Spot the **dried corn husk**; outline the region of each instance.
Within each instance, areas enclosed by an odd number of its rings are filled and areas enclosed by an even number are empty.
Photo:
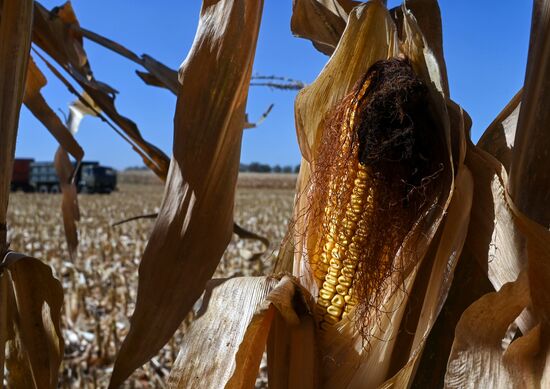
[[[311,40],[315,48],[324,54],[331,55],[334,51],[346,26],[347,18],[353,7],[360,3],[350,0],[293,0],[293,11],[291,21],[291,30],[297,36]]]
[[[130,331],[123,344],[116,362],[110,386],[115,388],[136,368],[145,362],[167,342],[203,291],[206,283],[212,275],[231,236],[233,224],[233,203],[240,156],[240,148],[248,86],[250,79],[263,2],[259,0],[208,0],[203,3],[199,25],[194,44],[180,71],[181,88],[179,93],[175,120],[173,157],[161,209],[141,263],[136,308],[132,318]]]
[[[278,354],[280,370],[275,370],[277,379],[285,382],[280,387],[314,388],[315,381],[314,326],[308,305],[304,300],[296,281],[288,276],[279,278],[260,277],[236,278],[226,280],[213,280],[206,289],[198,319],[192,324],[170,375],[169,384],[170,388],[215,388],[219,387],[248,388],[254,385],[268,336],[278,336],[278,340],[289,344],[294,352]],[[204,348],[209,350],[214,359],[205,357]],[[292,376],[288,377],[288,369],[292,372]],[[290,361],[283,358],[289,355]],[[270,383],[270,387],[279,387]]]
[[[37,259],[11,252],[4,257],[0,267],[0,279],[2,295],[2,307],[8,314],[2,317],[3,322],[2,345],[7,341],[9,350],[7,359],[8,377],[8,388],[56,388],[58,380],[58,370],[63,357],[64,344],[60,326],[61,311],[63,302],[63,292],[60,282],[53,277],[51,268]]]
[[[489,126],[478,141],[477,146],[486,151],[498,159],[500,163],[504,166],[507,172],[509,172],[511,162],[513,153],[514,142],[519,114],[521,106],[522,91],[520,90],[510,101],[507,105]]]

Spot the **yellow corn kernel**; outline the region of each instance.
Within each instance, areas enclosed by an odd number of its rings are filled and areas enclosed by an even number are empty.
[[[334,295],[334,293],[326,290],[324,289],[320,289],[319,291],[319,295],[320,297],[330,301]]]
[[[342,312],[342,307],[337,307],[333,305],[331,305],[326,309],[327,314],[338,319],[339,320],[341,316]]]
[[[349,289],[350,288],[340,284],[338,285],[336,285],[336,292],[340,295],[344,296],[347,295]]]

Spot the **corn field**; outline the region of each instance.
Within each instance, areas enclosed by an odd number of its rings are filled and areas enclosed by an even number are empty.
[[[291,31],[328,57],[325,66],[312,84],[294,83],[280,87],[300,89],[295,101],[295,125],[302,158],[298,179],[259,182],[238,176],[243,129],[255,127],[247,121],[246,108],[264,0],[203,0],[194,43],[178,71],[81,26],[69,2],[49,11],[34,0],[0,0],[0,345],[0,381],[8,388],[161,388],[439,388],[550,388],[550,231],[550,0],[534,0],[525,84],[474,145],[470,137],[471,118],[451,96],[443,49],[441,17],[437,0],[409,0],[390,10],[382,0],[292,0]],[[137,75],[148,85],[165,88],[177,96],[171,156],[144,139],[137,124],[116,109],[114,88],[95,78],[85,50],[85,41],[93,41],[140,67]],[[107,123],[142,159],[159,180],[155,185],[126,184],[111,197],[76,194],[75,169],[86,153],[74,138],[85,115]],[[60,143],[54,158],[62,193],[58,195],[9,195],[19,113],[23,104]],[[40,93],[47,82],[61,82],[75,96],[67,120],[61,120]],[[40,69],[48,69],[56,77],[48,81]]]

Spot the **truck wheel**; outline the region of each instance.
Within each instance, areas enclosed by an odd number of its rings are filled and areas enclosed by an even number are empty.
[[[48,193],[48,187],[45,185],[41,185],[40,187],[39,185],[38,192],[41,193]]]
[[[56,194],[60,192],[60,189],[58,185],[53,185],[50,189],[50,193],[52,193]]]

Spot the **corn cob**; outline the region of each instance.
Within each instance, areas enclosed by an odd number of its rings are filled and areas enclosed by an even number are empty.
[[[308,246],[311,267],[319,288],[317,312],[322,329],[338,322],[356,307],[360,308],[360,315],[369,315],[369,307],[377,307],[390,276],[399,270],[399,265],[393,262],[397,252],[416,218],[427,204],[426,200],[433,192],[432,181],[422,181],[441,168],[441,156],[432,151],[437,149],[425,136],[429,118],[426,112],[426,89],[406,60],[394,59],[377,63],[366,73],[353,90],[337,107],[331,120],[327,122],[314,168],[312,189],[314,215],[309,222],[313,231]]]
[[[332,172],[321,220],[323,231],[318,245],[317,254],[313,258],[314,274],[320,285],[319,295],[317,301],[318,314],[321,318],[321,328],[335,324],[357,304],[357,300],[353,293],[353,285],[357,271],[360,245],[366,238],[368,216],[372,206],[372,188],[368,184],[369,173],[366,165],[357,161],[358,145],[354,142],[355,120],[358,107],[369,85],[366,81],[349,103],[344,111],[343,117],[336,121],[342,124],[339,139],[340,152],[342,156],[351,154],[352,158],[337,158],[332,168]]]

